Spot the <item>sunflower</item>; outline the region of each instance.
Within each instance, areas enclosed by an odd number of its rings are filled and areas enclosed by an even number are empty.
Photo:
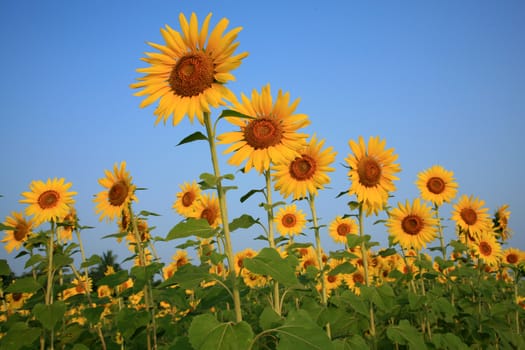
[[[510,218],[511,213],[509,209],[509,205],[506,204],[499,207],[496,211],[494,218],[494,227],[495,231],[500,237],[502,241],[506,241],[510,236],[512,232],[511,231],[508,226],[508,222]]]
[[[436,227],[437,221],[432,215],[431,208],[425,204],[420,202],[419,197],[411,203],[407,200],[405,205],[398,203],[398,207],[391,210],[386,225],[389,232],[393,238],[393,243],[399,243],[405,249],[414,249],[419,250],[436,237]]]
[[[57,233],[60,240],[64,242],[73,240],[72,234],[74,230],[78,225],[78,219],[75,208],[73,206],[69,206],[69,210],[66,216],[62,218],[60,224],[57,229]]]
[[[513,266],[517,266],[525,263],[525,252],[519,249],[515,248],[508,248],[503,251],[502,256],[502,262]]]
[[[268,282],[268,277],[264,275],[256,274],[246,269],[244,269],[241,274],[244,282],[249,288],[261,288],[265,286]]]
[[[12,253],[13,249],[19,250],[23,244],[33,232],[33,228],[35,225],[33,220],[29,218],[24,218],[23,213],[21,212],[12,212],[10,217],[8,215],[3,223],[3,225],[13,228],[5,230],[5,238],[1,241],[6,243],[5,248],[8,253]]]
[[[65,178],[48,179],[45,183],[40,180],[35,180],[30,183],[30,192],[23,192],[21,196],[26,197],[19,202],[29,204],[25,211],[26,215],[30,216],[34,215],[33,219],[36,226],[46,221],[55,221],[65,216],[69,211],[69,205],[76,201],[71,197],[77,194],[76,192],[67,192],[72,183],[65,183]]]
[[[497,266],[501,260],[502,256],[502,252],[501,245],[497,241],[495,236],[493,232],[483,231],[477,237],[474,243],[471,247],[475,256],[482,260],[486,264],[491,267]]]
[[[101,215],[99,219],[101,221],[105,218],[112,221],[117,217],[121,217],[123,210],[127,209],[129,203],[133,201],[137,201],[135,194],[136,187],[132,182],[132,178],[126,168],[126,162],[122,161],[119,165],[115,164],[112,172],[105,170],[106,177],[98,180],[99,184],[107,189],[98,193],[94,201],[96,204],[96,213]]]
[[[360,289],[361,285],[365,285],[365,275],[364,268],[361,266],[357,266],[356,270],[354,272],[347,274],[343,274],[342,276],[343,280],[348,288],[353,291],[356,295],[360,295]]]
[[[349,144],[353,154],[348,156],[345,160],[350,168],[348,175],[351,181],[351,186],[349,192],[350,195],[356,195],[358,202],[362,202],[368,215],[372,212],[376,213],[386,205],[389,192],[396,190],[393,181],[398,179],[394,174],[400,171],[400,166],[395,162],[398,156],[394,153],[394,149],[385,149],[386,141],[378,139],[380,137],[370,137],[367,146],[364,140],[360,135],[358,142],[350,139]]]
[[[202,194],[201,190],[199,186],[195,180],[192,183],[186,182],[178,187],[182,190],[176,194],[177,198],[173,204],[172,208],[179,214],[186,217],[196,217],[196,207],[201,198]]]
[[[143,60],[151,66],[144,68],[140,68],[136,71],[145,75],[137,79],[139,82],[131,84],[131,88],[141,89],[135,96],[147,96],[140,104],[141,109],[159,100],[158,105],[154,112],[157,118],[155,124],[162,120],[164,124],[173,115],[172,122],[173,126],[177,125],[186,114],[192,123],[195,116],[203,125],[204,113],[210,113],[210,107],[216,108],[235,98],[234,94],[223,84],[236,79],[230,72],[239,66],[248,53],[233,54],[239,43],[234,42],[242,28],[238,27],[224,34],[229,22],[226,18],[221,19],[208,35],[211,13],[207,15],[200,29],[196,14],[192,12],[189,23],[182,12],[179,17],[182,34],[167,25],[165,29],[160,30],[166,45],[147,43],[159,52],[149,52]]]
[[[257,252],[251,248],[247,248],[235,254],[234,259],[234,269],[237,275],[244,269],[244,259],[247,258],[252,258],[256,256]]]
[[[331,146],[323,150],[324,140],[317,141],[316,135],[313,135],[310,141],[303,148],[299,150],[299,155],[292,160],[278,163],[273,167],[273,178],[275,182],[275,189],[280,191],[281,195],[286,198],[292,195],[295,200],[304,197],[310,194],[317,195],[318,189],[323,189],[326,184],[330,182],[330,177],[326,174],[335,170],[329,166],[335,159],[337,152],[333,151]]]
[[[306,127],[309,123],[308,116],[304,114],[295,114],[294,112],[299,102],[297,99],[290,105],[290,96],[288,92],[284,94],[279,90],[275,104],[272,97],[269,84],[262,88],[261,95],[254,89],[252,93],[251,100],[242,93],[242,102],[234,101],[232,108],[235,111],[251,117],[251,119],[240,117],[227,117],[226,120],[239,127],[240,130],[221,134],[218,138],[220,144],[232,144],[223,154],[234,153],[228,161],[230,165],[238,166],[246,160],[244,171],[248,172],[253,167],[260,173],[270,168],[270,163],[277,163],[291,160],[298,156],[297,150],[303,146],[308,135],[296,132],[300,129]]]
[[[352,234],[358,234],[358,227],[357,223],[353,218],[337,216],[329,225],[329,233],[330,235],[336,243],[340,243],[345,244],[347,241],[347,235]]]
[[[463,232],[464,233],[475,238],[484,231],[491,231],[491,227],[492,225],[491,220],[487,212],[489,210],[484,207],[484,201],[472,196],[463,195],[453,207],[452,218]]]
[[[449,171],[438,165],[434,165],[428,169],[423,171],[418,174],[418,178],[416,184],[420,192],[422,199],[432,202],[440,207],[445,202],[451,202],[454,197],[456,196],[458,185],[454,180],[454,176],[452,171]]]
[[[207,220],[209,225],[213,228],[217,228],[222,222],[219,204],[219,202],[215,194],[210,195],[208,194],[203,194],[201,198],[196,207],[196,218],[205,219]]]
[[[279,208],[279,209],[274,219],[275,224],[276,223],[278,232],[282,235],[287,235],[292,236],[300,234],[304,228],[306,224],[306,214],[302,210],[298,209],[294,203],[293,205],[289,205]]]

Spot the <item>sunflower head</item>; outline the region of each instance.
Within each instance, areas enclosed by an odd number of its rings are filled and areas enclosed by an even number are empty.
[[[233,94],[224,84],[235,79],[231,71],[237,68],[248,53],[233,54],[238,45],[235,41],[242,27],[226,31],[229,21],[223,17],[210,32],[211,13],[206,16],[201,26],[195,13],[191,14],[189,21],[182,12],[179,16],[180,31],[176,31],[167,25],[160,30],[164,40],[164,44],[147,43],[159,52],[148,52],[142,60],[150,65],[145,68],[140,68],[136,71],[145,75],[130,87],[141,90],[134,95],[145,97],[140,106],[145,107],[158,100],[158,105],[154,112],[157,118],[155,124],[161,121],[165,123],[172,116],[172,125],[176,125],[187,115],[192,123],[195,117],[203,124],[204,113],[209,113],[211,108],[216,108],[235,98]]]
[[[492,223],[488,213],[488,209],[484,207],[484,201],[472,196],[463,195],[453,207],[452,216],[452,220],[456,222],[461,231],[466,237],[475,238],[485,231],[492,231]]]
[[[44,222],[49,221],[56,221],[67,215],[70,209],[69,206],[76,201],[72,197],[78,193],[68,191],[72,184],[66,183],[64,178],[53,178],[46,181],[37,180],[30,182],[30,192],[22,192],[23,199],[19,202],[28,204],[25,211],[26,215],[30,216],[34,216],[35,225],[39,225]]]
[[[438,165],[435,165],[430,168],[419,173],[416,185],[418,188],[423,199],[434,203],[439,206],[446,202],[451,202],[456,195],[458,186],[454,179],[453,171],[449,171]]]
[[[196,207],[196,214],[195,218],[203,219],[207,220],[209,225],[213,228],[217,228],[222,222],[220,208],[218,199],[215,194],[209,195],[211,194],[204,193],[201,198]]]
[[[251,248],[247,248],[235,254],[234,261],[234,269],[237,275],[239,275],[244,268],[244,259],[247,258],[252,258],[256,256],[257,252]]]
[[[358,234],[358,227],[357,223],[353,218],[337,216],[329,225],[329,233],[332,238],[336,243],[340,243],[345,244],[347,241],[347,235],[352,234]]]
[[[474,244],[471,245],[473,255],[482,260],[486,264],[490,267],[496,266],[500,263],[502,256],[502,252],[501,245],[497,241],[495,236],[493,232],[483,231],[476,238]]]
[[[277,231],[282,235],[287,235],[291,236],[298,235],[302,232],[306,224],[306,214],[301,210],[297,208],[295,204],[291,205],[288,205],[280,208],[275,216],[274,221],[276,223]]]
[[[262,88],[261,93],[254,89],[250,99],[243,94],[241,101],[235,100],[231,109],[248,117],[229,117],[225,119],[240,129],[239,130],[218,135],[219,144],[231,144],[224,153],[234,153],[228,161],[230,165],[239,166],[246,161],[244,168],[245,173],[254,168],[260,173],[269,169],[271,163],[278,163],[291,160],[299,155],[297,151],[305,144],[306,134],[298,133],[299,129],[306,127],[309,123],[307,115],[294,113],[300,100],[296,100],[290,104],[290,95],[279,90],[275,104],[272,96],[269,84]]]
[[[400,166],[395,163],[397,156],[392,149],[385,149],[386,141],[378,139],[380,137],[369,137],[368,145],[360,135],[358,142],[350,139],[349,143],[352,153],[345,159],[350,169],[348,175],[351,182],[351,186],[349,192],[350,195],[356,195],[358,202],[363,203],[367,216],[372,212],[376,212],[385,206],[388,199],[388,194],[396,189],[393,180],[398,180],[395,174],[400,171]]]
[[[33,220],[29,218],[25,218],[22,212],[12,212],[10,217],[8,215],[2,225],[12,228],[5,230],[5,236],[2,240],[2,242],[6,243],[4,247],[8,253],[12,253],[13,249],[19,250],[23,244],[33,232],[33,228],[36,226]]]
[[[509,227],[508,224],[510,217],[511,212],[510,212],[508,203],[499,207],[496,211],[494,215],[493,221],[494,229],[496,233],[502,241],[505,241],[511,236],[512,232]]]
[[[136,186],[132,182],[132,178],[126,168],[126,162],[121,162],[120,165],[115,164],[112,172],[108,170],[105,170],[106,177],[99,179],[99,184],[106,189],[97,194],[94,200],[96,204],[96,213],[100,215],[99,220],[101,221],[105,218],[112,221],[116,218],[120,218],[123,214],[123,211],[127,209],[129,204],[134,201],[138,201],[135,195]],[[129,222],[125,225],[128,226]]]
[[[181,215],[189,218],[196,217],[197,213],[197,208],[198,204],[201,199],[202,195],[201,189],[195,180],[191,183],[186,182],[178,187],[182,190],[176,194],[176,199],[172,207],[177,213]]]

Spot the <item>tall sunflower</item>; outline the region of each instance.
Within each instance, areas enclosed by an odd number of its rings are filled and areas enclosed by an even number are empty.
[[[298,209],[295,204],[280,207],[275,217],[274,221],[277,227],[277,231],[282,235],[287,235],[292,236],[300,234],[303,230],[306,224],[306,214],[302,210]]]
[[[475,242],[471,246],[474,255],[482,260],[486,264],[490,266],[497,266],[501,260],[502,256],[502,252],[501,245],[497,241],[495,236],[493,232],[483,231],[476,237]]]
[[[99,219],[101,221],[105,218],[112,221],[116,218],[121,217],[123,211],[127,209],[128,204],[133,201],[137,201],[137,197],[135,195],[136,186],[132,183],[132,178],[126,168],[126,162],[122,161],[120,165],[116,164],[114,165],[113,172],[105,170],[106,177],[98,180],[99,184],[106,189],[98,193],[94,199],[96,206],[96,213],[101,215]]]
[[[454,197],[456,196],[458,185],[455,181],[453,172],[446,169],[439,165],[435,165],[419,173],[417,177],[416,184],[423,199],[432,202],[440,207],[445,202],[451,202]]]
[[[517,266],[525,263],[525,252],[519,249],[511,247],[504,250],[502,256],[502,262],[503,262],[510,265]]]
[[[24,218],[23,213],[21,212],[12,212],[10,217],[8,215],[3,223],[3,225],[13,228],[9,230],[5,230],[5,236],[2,240],[2,242],[6,243],[5,248],[8,253],[12,253],[13,249],[19,250],[20,248],[32,233],[33,227],[35,226],[33,220],[29,218]]]
[[[330,178],[327,173],[335,170],[329,165],[334,162],[337,152],[333,151],[332,147],[323,148],[325,140],[318,141],[314,134],[309,142],[299,151],[299,155],[292,160],[284,162],[278,163],[272,167],[273,171],[272,176],[275,182],[275,189],[280,191],[281,195],[286,198],[292,195],[294,199],[305,197],[309,194],[317,194],[318,189],[323,189],[325,185],[330,182]]]
[[[195,116],[203,124],[204,113],[210,113],[210,107],[216,108],[235,98],[234,94],[223,84],[236,79],[230,72],[239,66],[248,53],[233,54],[238,45],[235,41],[242,28],[238,27],[230,31],[225,32],[229,22],[226,18],[221,19],[215,27],[209,32],[211,13],[207,15],[200,28],[196,14],[192,13],[189,22],[181,12],[179,20],[182,33],[177,31],[166,25],[165,29],[160,30],[165,41],[164,45],[152,43],[147,43],[160,52],[149,52],[142,60],[148,63],[150,67],[137,69],[137,72],[146,74],[136,80],[140,81],[131,85],[131,88],[141,89],[135,96],[147,96],[141,103],[140,108],[148,106],[158,100],[158,105],[154,112],[157,117],[155,125],[161,120],[165,123],[173,115],[172,124],[177,125],[186,114],[192,123]]]
[[[178,187],[182,190],[176,194],[177,198],[173,204],[172,208],[179,214],[186,217],[195,217],[196,213],[196,209],[197,205],[201,198],[202,194],[201,190],[199,186],[195,180],[192,183],[186,182]]]
[[[451,217],[465,234],[470,235],[474,238],[481,234],[484,231],[491,231],[492,223],[488,213],[488,209],[484,207],[485,202],[476,197],[463,195],[453,207],[452,215]]]
[[[386,205],[389,193],[395,190],[394,180],[399,180],[394,174],[401,170],[399,164],[394,163],[398,156],[394,153],[394,149],[385,149],[386,141],[378,139],[380,137],[370,137],[367,145],[361,135],[357,142],[350,140],[349,145],[353,153],[345,159],[350,168],[348,175],[351,181],[351,186],[349,192],[350,195],[356,195],[359,202],[363,203],[368,215],[372,212],[376,213]]]
[[[345,244],[347,241],[347,235],[352,234],[358,234],[358,225],[354,218],[337,216],[329,225],[329,233],[332,238],[336,243],[340,243]]]
[[[399,243],[405,249],[414,249],[419,250],[424,247],[436,237],[437,229],[437,221],[432,215],[431,208],[425,204],[420,202],[419,197],[411,203],[407,200],[405,204],[399,203],[397,208],[393,208],[390,213],[386,225],[389,232],[393,238],[393,243]]]
[[[222,222],[219,203],[217,196],[215,194],[209,195],[211,194],[204,193],[201,198],[201,201],[198,202],[196,208],[196,218],[205,219],[207,220],[209,225],[213,228],[217,228]]]
[[[22,196],[26,198],[19,201],[22,203],[30,204],[26,207],[25,214],[33,217],[35,225],[39,225],[44,222],[53,220],[55,221],[65,216],[69,211],[69,205],[74,203],[75,201],[72,197],[78,193],[68,191],[72,184],[66,183],[64,178],[48,179],[45,183],[40,180],[35,180],[30,183],[30,192],[22,192]]]
[[[303,146],[308,135],[296,132],[300,129],[305,127],[309,124],[308,115],[294,113],[299,101],[298,99],[290,104],[290,96],[288,92],[284,94],[279,90],[277,98],[274,104],[269,83],[262,90],[260,94],[254,89],[250,99],[242,93],[242,102],[235,100],[231,109],[253,118],[230,117],[226,118],[229,122],[239,127],[240,130],[221,134],[218,138],[220,144],[232,144],[223,152],[226,154],[235,152],[228,161],[231,165],[238,166],[246,160],[244,169],[246,173],[253,167],[260,173],[270,168],[270,163],[278,163],[292,159],[298,155],[297,150]]]

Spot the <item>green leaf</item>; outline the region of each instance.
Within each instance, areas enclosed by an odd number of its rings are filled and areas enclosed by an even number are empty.
[[[299,284],[294,270],[280,255],[274,248],[263,248],[258,255],[252,258],[245,258],[243,261],[244,266],[253,273],[270,276],[277,281],[287,287],[294,286]]]
[[[193,289],[199,286],[202,281],[208,281],[213,278],[209,272],[209,266],[203,265],[198,267],[190,264],[185,264],[177,269],[177,270],[171,277],[160,284],[157,288],[162,288],[166,286],[177,285],[184,289]]]
[[[166,241],[170,241],[170,240],[189,237],[193,235],[202,238],[208,238],[212,237],[216,234],[216,230],[211,227],[206,219],[196,219],[190,218],[185,221],[179,223],[171,229],[166,238]]]
[[[66,309],[66,304],[62,301],[56,301],[52,304],[47,305],[45,304],[36,304],[32,311],[33,314],[37,320],[41,322],[45,329],[51,330],[54,329],[57,322],[63,319]]]
[[[209,188],[216,186],[219,180],[215,175],[208,173],[202,173],[199,177]]]
[[[348,262],[345,262],[337,266],[333,269],[329,271],[328,275],[330,276],[334,276],[338,274],[349,274],[354,272],[357,268],[352,264]]]
[[[263,330],[265,330],[279,326],[282,324],[282,320],[280,316],[276,313],[272,307],[267,306],[260,315],[259,318],[259,324]]]
[[[393,325],[387,328],[387,336],[392,342],[397,343],[401,345],[408,345],[412,349],[428,349],[424,341],[423,336],[414,326],[410,325],[409,320],[401,320],[397,326]]]
[[[77,343],[73,346],[72,350],[89,350],[90,348],[85,345]]]
[[[280,339],[277,348],[279,350],[294,350],[298,349],[305,350],[311,349],[318,350],[327,350],[334,349],[333,344],[328,337],[325,331],[320,327],[311,319],[306,311],[302,310],[291,310],[284,324],[281,326],[274,329],[277,332]]]
[[[4,259],[0,259],[0,276],[8,276],[11,274],[11,270],[7,262],[8,261]]]
[[[246,229],[252,226],[259,221],[255,219],[251,216],[246,214],[244,214],[239,217],[234,219],[229,225],[230,231],[234,231],[239,228]]]
[[[90,324],[97,324],[100,320],[100,316],[104,310],[104,306],[97,306],[99,307],[86,308],[83,310],[83,314]]]
[[[117,323],[117,327],[120,331],[124,339],[128,339],[132,337],[139,328],[147,326],[150,320],[150,316],[148,311],[146,310],[139,311],[131,308],[126,308],[119,311],[116,318]]]
[[[152,212],[143,210],[137,215],[142,216],[160,216],[162,215]]]
[[[97,282],[97,286],[106,285],[111,288],[113,288],[128,280],[129,276],[128,271],[126,270],[120,270],[113,274],[109,275],[106,276],[102,278]]]
[[[432,334],[432,343],[439,349],[445,349],[464,350],[468,350],[469,348],[459,337],[452,333],[447,333],[443,334],[437,333]]]
[[[53,265],[55,269],[58,269],[64,266],[66,266],[70,265],[74,261],[71,257],[61,254],[55,254],[53,257]]]
[[[202,140],[208,140],[208,139],[205,135],[198,131],[197,131],[186,137],[177,144],[176,146],[178,146],[192,142]]]
[[[253,332],[250,326],[247,322],[243,321],[235,324],[231,323],[220,323],[212,314],[202,314],[194,318],[190,326],[188,335],[191,344],[195,350],[241,350],[248,349],[253,337]]]
[[[89,267],[98,264],[102,262],[102,261],[99,255],[93,254],[92,256],[87,259],[86,260],[86,261],[82,263],[80,267],[83,268]]]
[[[252,189],[240,198],[240,202],[242,203],[244,202],[253,195],[259,192],[264,193],[264,190],[262,189]]]
[[[5,290],[5,292],[12,293],[31,293],[35,292],[41,288],[43,287],[32,277],[26,277],[22,278],[16,279],[14,283],[8,286]]]
[[[350,307],[360,314],[368,318],[369,318],[369,309],[363,299],[358,296],[350,291],[345,291],[339,296],[335,296],[331,298],[331,302],[341,308],[346,307]]]
[[[255,119],[255,117],[252,117],[233,110],[225,109],[227,110],[223,110],[218,118],[219,119],[225,118],[226,117],[236,117],[246,119]]]
[[[25,322],[16,322],[11,325],[6,334],[4,334],[0,341],[0,350],[17,350],[23,347],[28,347],[30,348],[34,341],[36,341],[40,335],[42,330],[38,328],[29,327]]]

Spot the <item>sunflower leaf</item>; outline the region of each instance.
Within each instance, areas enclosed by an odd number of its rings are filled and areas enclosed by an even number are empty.
[[[8,261],[4,259],[0,259],[0,276],[7,276],[11,274],[11,270],[7,262]]]
[[[229,225],[230,231],[233,231],[240,228],[245,229],[246,229],[252,226],[257,223],[258,223],[258,219],[254,219],[251,215],[244,214],[239,217],[234,219]]]
[[[178,224],[171,229],[166,238],[166,242],[174,239],[183,238],[189,237],[194,235],[201,238],[210,238],[216,234],[216,230],[211,227],[206,219],[196,219],[190,218],[185,221],[183,221]]]
[[[186,137],[177,144],[176,147],[181,145],[196,141],[203,140],[208,140],[208,139],[205,135],[198,131],[197,131]]]
[[[243,262],[245,267],[252,272],[258,274],[271,276],[274,279],[285,286],[294,286],[299,284],[294,270],[287,261],[282,258],[277,250],[270,248],[263,248],[258,255],[252,258],[245,258]]]
[[[245,320],[238,323],[221,323],[212,314],[203,314],[193,318],[189,331],[189,340],[194,349],[203,350],[211,349],[216,350],[227,350],[247,349],[253,338],[253,332],[251,327]]]
[[[31,293],[35,292],[41,288],[43,287],[32,277],[23,277],[25,278],[16,279],[14,283],[8,286],[5,290],[5,292],[14,293]]]
[[[251,190],[245,194],[246,195],[241,196],[240,201],[242,203],[244,202],[253,195],[258,192],[264,193],[264,190],[262,189],[253,189]]]
[[[233,110],[225,109],[227,110],[223,110],[218,118],[218,120],[226,117],[235,117],[247,119],[256,119],[255,117],[249,116]]]

